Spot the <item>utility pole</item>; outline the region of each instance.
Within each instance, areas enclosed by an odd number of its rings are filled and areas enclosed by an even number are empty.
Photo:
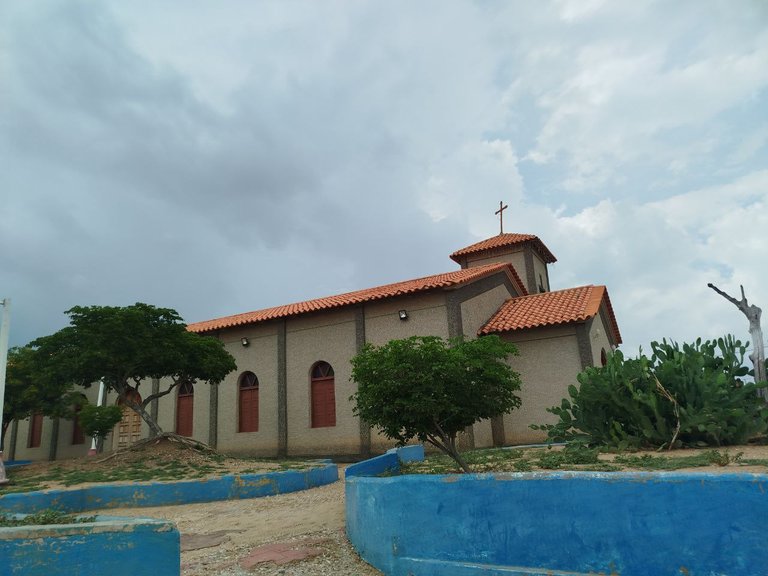
[[[6,371],[8,350],[10,315],[10,298],[6,298],[0,301],[0,305],[2,305],[2,320],[0,323],[0,430],[2,429],[3,419],[4,398],[6,378]],[[3,461],[2,444],[0,444],[0,485],[5,484],[8,482]]]

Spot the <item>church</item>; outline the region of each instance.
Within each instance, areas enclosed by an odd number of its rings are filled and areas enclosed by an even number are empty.
[[[521,407],[506,415],[477,423],[464,432],[459,443],[465,448],[523,444],[544,441],[544,434],[528,427],[555,419],[545,410],[567,397],[567,388],[584,368],[605,362],[606,354],[621,343],[621,336],[606,287],[597,284],[551,291],[549,267],[557,259],[537,235],[503,233],[455,251],[449,256],[458,267],[440,274],[189,324],[189,331],[217,337],[236,359],[237,369],[218,385],[203,383],[184,386],[150,405],[151,412],[163,429],[196,438],[226,453],[276,457],[327,456],[352,459],[384,451],[394,444],[356,418],[349,398],[354,392],[350,360],[367,342],[378,346],[391,340],[417,335],[473,338],[492,333],[516,344],[520,354],[507,360],[521,376]],[[13,423],[4,448],[6,458],[39,460],[84,456],[90,445],[74,421],[36,417]],[[135,413],[126,409],[121,423],[105,441],[105,450],[121,448],[150,433]],[[82,392],[92,402],[97,402],[97,385]],[[165,385],[157,379],[149,384],[155,392]],[[115,394],[107,394],[106,403],[118,402]]]

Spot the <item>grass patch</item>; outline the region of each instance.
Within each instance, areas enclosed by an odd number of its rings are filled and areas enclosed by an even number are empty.
[[[484,449],[469,451],[462,454],[473,473],[492,472],[522,472],[555,470],[568,471],[620,471],[624,470],[667,471],[701,467],[728,467],[736,472],[739,467],[753,466],[768,468],[768,459],[744,458],[742,452],[732,452],[716,450],[703,450],[692,454],[678,455],[674,452],[661,454],[602,454],[598,448],[589,448],[581,444],[570,444],[561,449],[547,448],[515,449]],[[460,472],[454,461],[442,454],[431,454],[422,462],[413,462],[402,464],[402,474],[444,474]]]
[[[91,516],[85,517],[66,513],[52,509],[45,509],[32,514],[19,517],[10,514],[0,513],[0,527],[16,527],[34,525],[73,524],[94,522],[97,516]]]
[[[55,462],[40,462],[7,470],[9,483],[0,487],[0,496],[12,493],[35,491],[53,487],[67,487],[91,483],[174,481],[224,476],[230,474],[252,474],[296,470],[306,470],[317,466],[317,462],[294,460],[274,460],[266,458],[244,457],[235,457],[213,452],[204,452],[166,442],[160,442],[120,453],[112,457],[85,458]]]

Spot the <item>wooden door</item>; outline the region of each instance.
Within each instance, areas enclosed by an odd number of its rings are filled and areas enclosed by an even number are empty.
[[[122,417],[117,427],[117,449],[125,448],[141,439],[141,427],[142,421],[140,415],[122,402],[122,400],[118,400],[118,404],[122,409]],[[139,393],[135,391],[130,391],[131,398],[135,403],[140,404],[142,399]]]
[[[258,381],[254,373],[250,372],[246,372],[241,376],[239,386],[239,419],[238,432],[254,432],[258,431],[259,417],[259,386]]]
[[[192,383],[185,383],[180,385],[177,400],[176,433],[182,436],[192,437],[193,432],[193,418],[194,396],[194,389]]]
[[[29,448],[37,448],[41,446],[42,432],[43,422],[44,418],[42,414],[32,414],[30,421]]]

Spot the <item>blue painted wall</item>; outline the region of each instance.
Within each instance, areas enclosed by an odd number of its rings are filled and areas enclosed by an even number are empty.
[[[768,515],[768,475],[739,474],[717,475],[670,473],[529,473],[379,477],[348,476],[346,481],[347,529],[350,540],[363,558],[389,575],[412,575],[551,574],[552,570],[578,574],[614,574],[623,576],[688,575],[754,576],[768,573],[768,533],[765,520]]]
[[[391,449],[382,455],[350,465],[345,472],[345,477],[360,476],[380,476],[390,474],[400,474],[400,462],[420,461],[424,459],[424,449],[422,445],[411,445],[403,447]]]
[[[180,534],[172,523],[158,520],[127,518],[115,518],[99,516],[95,522],[75,525],[33,526],[14,528],[0,528],[0,576],[135,576],[139,574],[151,574],[155,576],[178,576],[180,572]]]
[[[235,499],[253,498],[291,492],[332,483],[338,480],[338,467],[334,464],[326,462],[319,467],[301,471],[286,471],[263,474],[231,475],[209,480],[194,480],[178,482],[118,485],[98,485],[86,488],[67,490],[52,490],[37,492],[8,494],[0,497],[0,512],[19,513],[30,513],[40,510],[52,508],[67,512],[80,512],[88,510],[127,507],[144,507],[183,504]]]

